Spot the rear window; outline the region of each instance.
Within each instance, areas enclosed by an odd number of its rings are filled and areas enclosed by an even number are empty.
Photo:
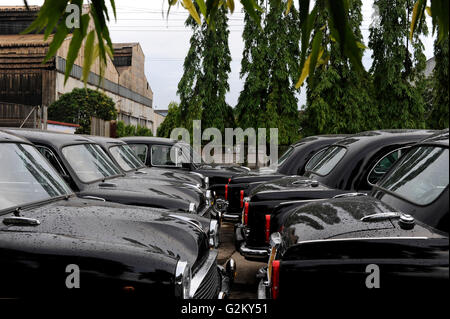
[[[339,146],[332,146],[319,153],[310,160],[307,165],[307,171],[314,173],[318,175],[324,176],[330,173],[339,162],[344,156],[347,151],[346,148]]]
[[[384,179],[380,181],[378,187],[397,194],[401,197],[415,204],[424,206],[429,204],[439,197],[448,185],[449,179],[449,152],[446,148],[431,146],[419,147],[414,148],[400,159],[398,164],[388,173]]]

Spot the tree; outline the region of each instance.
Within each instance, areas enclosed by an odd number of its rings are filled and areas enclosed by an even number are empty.
[[[170,137],[172,130],[178,127],[181,127],[181,113],[179,105],[175,102],[171,102],[168,107],[168,113],[164,120],[158,128],[157,131],[157,136],[160,137]]]
[[[420,31],[411,39],[408,38],[409,34],[405,26],[408,25],[408,18],[407,9],[412,11],[412,7],[408,7],[408,0],[375,0],[374,4],[378,14],[378,18],[370,28],[369,46],[373,51],[373,63],[370,71],[373,75],[374,95],[378,105],[381,128],[425,128],[425,109],[423,75],[425,64],[425,58],[423,54],[423,47],[418,34],[426,32],[426,24],[422,22]],[[408,50],[409,40],[413,48],[413,54]]]
[[[346,133],[354,133],[377,128],[379,123],[377,108],[371,95],[371,80],[366,73],[357,72],[349,60],[342,54],[338,43],[332,40],[326,18],[327,12],[323,1],[318,1],[317,5],[321,14],[315,22],[314,33],[322,42],[322,46],[327,48],[329,55],[322,58],[322,67],[318,69],[308,78],[307,99],[307,104],[301,118],[302,135],[308,135]],[[360,31],[362,20],[361,8],[362,4],[360,0],[353,0],[349,9],[349,23],[358,42],[362,43],[362,35]]]
[[[56,101],[49,106],[48,111],[48,115],[49,119],[68,123],[79,124],[80,126],[75,133],[79,134],[90,134],[91,118],[94,117],[107,121],[115,120],[117,117],[117,112],[113,100],[100,91],[83,88],[75,88],[69,93],[64,94]]]
[[[244,88],[241,92],[235,111],[239,126],[243,128],[279,128],[278,134],[281,144],[291,144],[298,136],[297,99],[295,95],[297,91],[294,87],[299,71],[298,62],[299,54],[298,11],[292,7],[288,14],[284,15],[286,8],[285,4],[277,1],[269,1],[269,10],[260,27],[247,13],[245,19],[246,24],[243,34],[245,45],[241,67],[241,77],[245,77]]]
[[[152,131],[148,128],[143,126],[137,125],[138,126],[130,125],[132,124],[127,125],[122,121],[118,121],[117,124],[116,132],[116,136],[117,138],[130,136],[153,136]]]
[[[431,108],[429,116],[427,120],[427,127],[434,129],[443,129],[449,127],[449,42],[448,38],[441,42],[437,40],[435,42],[434,54],[435,54],[436,63],[431,80],[432,85],[431,102]]]
[[[66,25],[66,20],[72,12],[66,12],[66,8],[69,3],[82,7],[84,0],[45,0],[39,15],[25,32],[29,32],[45,30],[45,41],[56,27],[57,31],[52,40],[45,61],[53,57],[69,33],[73,32],[68,52],[65,79],[69,77],[75,59],[79,54],[82,41],[86,39],[83,67],[84,71],[82,78],[86,82],[94,59],[98,58],[100,66],[104,66],[107,61],[107,55],[112,56],[113,48],[107,24],[110,20],[109,7],[111,7],[114,18],[117,18],[115,0],[109,0],[111,6],[107,6],[108,0],[93,0],[86,1],[89,6],[89,11],[80,17],[80,27],[73,30]],[[347,20],[348,0],[325,0],[330,13],[328,17],[329,23],[333,28],[334,37],[339,44],[343,55],[348,58],[357,69],[362,70],[361,56],[357,43]],[[180,3],[188,10],[195,21],[201,26],[201,15],[207,21],[209,26],[214,26],[220,8],[226,8],[234,12],[235,0],[208,1],[202,0],[195,0],[196,7],[191,0],[184,0]],[[316,66],[317,59],[309,59],[313,68],[305,67],[306,62],[305,57],[310,37],[309,21],[314,20],[317,10],[310,10],[311,0],[299,0],[300,14],[300,28],[302,36],[302,49],[300,63],[300,69],[304,70],[305,78]],[[433,28],[439,27],[439,41],[448,38],[449,28],[449,0],[430,0],[430,11],[433,19]],[[411,34],[413,34],[419,20],[427,9],[428,0],[417,0],[415,7],[415,13],[411,25]],[[255,20],[259,22],[257,12],[263,10],[257,5],[255,0],[240,0],[246,12]],[[287,13],[292,6],[294,0],[275,0],[279,2],[287,2]],[[169,8],[177,4],[179,0],[168,0]],[[87,32],[92,19],[94,26],[94,30]],[[27,0],[23,2],[27,6]],[[299,87],[303,81],[299,81]]]

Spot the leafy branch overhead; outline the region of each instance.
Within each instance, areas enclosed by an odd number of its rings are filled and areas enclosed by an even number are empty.
[[[44,36],[47,40],[55,29],[54,34],[45,60],[52,58],[71,33],[71,38],[68,52],[65,79],[67,81],[76,58],[79,54],[84,40],[83,79],[86,83],[87,77],[95,59],[99,58],[101,74],[107,61],[107,55],[112,56],[113,48],[107,24],[110,20],[110,9],[116,19],[115,0],[45,0],[43,5],[36,19],[25,32],[41,31],[45,29]],[[300,19],[299,31],[301,35],[301,51],[299,64],[302,71],[296,87],[300,87],[309,74],[314,71],[317,66],[324,62],[328,51],[322,45],[318,33],[312,36],[313,27],[318,15],[317,4],[322,1],[312,0],[298,0]],[[363,70],[362,63],[362,45],[357,41],[350,27],[348,15],[350,0],[323,0],[328,13],[325,24],[330,36],[339,46],[342,55],[348,59],[356,70]],[[448,39],[449,27],[449,0],[417,0],[414,6],[410,30],[410,37],[420,26],[421,18],[426,12],[431,15],[433,24],[433,31],[437,29],[439,42]],[[223,7],[233,14],[235,7],[235,0],[167,0],[169,6],[168,15],[172,6],[179,4],[186,9],[197,23],[202,25],[202,15],[209,26],[214,25],[219,8]],[[67,4],[73,4],[85,9],[81,16],[79,28],[69,29],[64,22],[69,15],[66,11]],[[239,0],[247,14],[259,24],[260,18],[259,12],[264,11],[255,0]],[[275,0],[287,3],[285,13],[288,14],[294,4],[294,0]],[[92,22],[93,28],[88,28]],[[83,7],[85,1],[87,5]]]

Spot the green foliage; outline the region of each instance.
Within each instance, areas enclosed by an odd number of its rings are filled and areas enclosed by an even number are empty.
[[[373,63],[370,71],[373,75],[374,94],[379,110],[381,128],[425,128],[425,110],[423,72],[425,65],[425,58],[423,54],[423,46],[419,38],[420,33],[426,33],[426,23],[421,23],[422,29],[417,32],[411,42],[414,54],[410,53],[406,44],[409,34],[408,29],[404,27],[409,24],[407,10],[408,0],[391,1],[387,0],[375,0],[375,4],[378,8],[380,26],[375,23],[370,29],[370,39],[369,46],[373,51]],[[413,10],[410,6],[409,11]]]
[[[291,7],[288,14],[284,14],[287,10],[286,4],[275,1],[269,1],[270,10],[262,21],[262,26],[258,25],[247,13],[245,20],[245,26],[243,37],[245,45],[241,67],[241,78],[245,77],[244,88],[241,92],[235,111],[235,115],[238,120],[238,125],[244,129],[251,127],[256,128],[278,128],[279,140],[280,144],[289,144],[298,139],[298,123],[296,90],[294,86],[299,74],[298,60],[299,53],[298,12],[295,7]]]
[[[48,111],[48,115],[49,119],[68,123],[78,124],[81,126],[75,133],[82,134],[90,134],[91,117],[95,117],[107,121],[115,120],[117,117],[117,112],[113,100],[100,91],[83,88],[75,88],[72,92],[64,94],[56,101],[49,106]]]
[[[427,127],[434,129],[443,129],[449,127],[449,52],[449,40],[448,38],[441,42],[436,39],[434,54],[435,52],[436,66],[434,69],[431,81],[432,88],[430,112],[427,121]]]
[[[117,138],[131,136],[153,136],[152,132],[149,128],[138,125],[137,126],[137,127],[133,125],[127,125],[122,121],[118,121],[117,124],[116,132]]]
[[[160,137],[170,137],[172,130],[178,127],[181,127],[181,111],[179,105],[175,102],[171,102],[168,107],[168,113],[164,120],[158,128],[157,131],[157,136]]]
[[[379,123],[377,108],[373,100],[371,89],[371,79],[366,73],[356,72],[354,67],[341,51],[337,42],[332,40],[330,36],[331,31],[326,27],[327,11],[322,9],[326,4],[322,1],[317,1],[316,5],[321,15],[317,16],[314,27],[314,35],[320,34],[323,47],[327,48],[326,62],[308,78],[307,101],[306,107],[300,118],[303,135],[353,133],[377,128]],[[349,9],[349,22],[358,42],[362,41],[360,26],[362,22],[361,0],[353,0]]]
[[[190,48],[184,62],[184,73],[179,83],[177,92],[180,97],[180,113],[179,120],[176,127],[184,127],[192,131],[192,120],[202,120],[202,128],[214,127],[219,129],[223,134],[225,127],[232,127],[234,124],[233,112],[230,106],[225,102],[225,94],[229,91],[228,78],[231,70],[230,67],[231,57],[228,45],[228,38],[229,34],[228,25],[228,21],[226,9],[222,8],[217,11],[214,28],[209,27],[205,21],[201,27],[190,17],[186,22],[186,26],[192,27],[193,31],[190,41]],[[163,131],[165,134],[171,133]]]

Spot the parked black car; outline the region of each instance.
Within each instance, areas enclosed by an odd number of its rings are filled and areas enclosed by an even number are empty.
[[[267,168],[259,171],[253,171],[243,174],[233,176],[227,185],[225,185],[225,198],[228,202],[227,208],[227,212],[223,215],[223,219],[230,222],[239,222],[241,219],[241,215],[244,203],[244,198],[248,196],[250,191],[261,183],[281,178],[285,176],[294,175],[303,175],[305,171],[305,165],[313,155],[321,151],[324,151],[326,147],[347,136],[345,135],[320,135],[305,138],[290,146],[284,154],[280,157],[276,168],[271,171]]]
[[[193,158],[201,160],[201,155],[194,156],[194,150],[190,145],[181,141],[166,138],[152,137],[126,137],[121,139],[126,142],[146,165],[150,167],[159,167],[184,170],[199,174],[209,178],[209,183],[219,196],[223,196],[224,185],[228,183],[229,179],[235,175],[249,172],[249,169],[235,164],[216,164],[194,163]],[[180,160],[172,161],[170,155],[174,151],[174,157]]]
[[[402,154],[413,144],[426,137],[431,135],[434,131],[410,130],[393,130],[389,131],[371,131],[352,135],[337,142],[311,158],[306,167],[304,176],[289,176],[261,184],[252,190],[248,199],[244,205],[242,224],[237,225],[235,233],[237,247],[242,255],[251,260],[267,259],[269,248],[269,239],[270,233],[278,231],[288,213],[292,208],[312,201],[341,196],[364,196]]]
[[[43,296],[47,298],[66,295],[99,296],[123,294],[138,295],[150,300],[166,298],[210,298],[225,297],[234,274],[234,261],[230,260],[225,269],[216,265],[217,250],[210,250],[212,237],[207,234],[212,223],[207,219],[195,215],[166,210],[146,208],[78,198],[50,164],[30,142],[13,135],[0,132],[0,265],[0,298],[32,297]],[[76,272],[79,280],[67,278]]]
[[[133,173],[136,175],[140,175],[141,178],[149,178],[153,179],[174,181],[180,183],[187,183],[203,189],[207,188],[208,180],[201,176],[195,174],[191,174],[186,172],[154,167],[150,168],[146,166],[134,152],[127,143],[121,140],[112,138],[96,136],[84,136],[87,138],[92,140],[103,148],[102,149],[106,152],[116,165],[118,167],[125,173]]]
[[[271,234],[272,247],[268,270],[262,270],[263,277],[259,287],[259,297],[286,298],[297,297],[299,289],[304,291],[358,289],[373,288],[398,289],[414,293],[439,293],[448,287],[449,275],[449,142],[448,131],[425,140],[411,148],[409,152],[403,156],[374,188],[371,196],[333,199],[307,204],[296,209],[287,219],[281,233]],[[378,268],[377,277],[368,278],[369,274],[373,274]]]
[[[117,167],[99,145],[82,136],[29,129],[2,129],[5,131],[27,139],[33,143],[68,183],[77,195],[84,198],[94,198],[129,205],[171,209],[198,214],[202,216],[208,217],[212,208],[208,203],[204,194],[195,186],[169,182],[160,180],[154,180],[150,181],[125,174]]]

